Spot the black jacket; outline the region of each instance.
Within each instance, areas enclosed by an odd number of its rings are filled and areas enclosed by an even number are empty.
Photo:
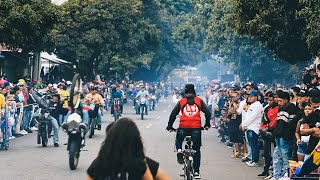
[[[290,103],[287,107],[283,107],[279,108],[279,110],[277,118],[277,125],[273,132],[273,135],[277,138],[282,138],[286,140],[293,140],[295,137],[295,131],[297,123],[299,119],[300,118],[295,115],[299,112],[299,108],[294,105],[295,104]]]

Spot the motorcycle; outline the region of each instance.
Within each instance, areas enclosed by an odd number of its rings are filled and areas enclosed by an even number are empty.
[[[119,98],[114,98],[113,107],[114,109],[113,114],[114,112],[114,117],[115,121],[119,119],[120,115],[120,107]]]
[[[42,95],[38,92],[34,91],[30,94],[32,94],[32,97],[38,105],[39,106],[38,110],[34,113],[34,116],[36,120],[38,123],[37,142],[37,144],[42,144],[42,147],[47,147],[49,137],[50,139],[51,137],[52,129],[52,125],[51,121],[50,114],[51,107],[49,107],[50,102],[49,101],[49,97],[44,91]]]
[[[90,107],[89,112],[88,110],[89,116],[89,129],[90,135],[89,133],[89,138],[93,138],[92,137],[94,134],[94,130],[97,129],[97,119],[99,111],[100,106],[99,105],[91,104]]]
[[[71,170],[75,170],[77,167],[79,162],[80,154],[80,153],[82,149],[85,145],[85,140],[86,128],[85,124],[82,123],[81,110],[79,107],[80,101],[80,93],[82,93],[82,82],[80,78],[80,74],[75,74],[73,78],[70,93],[70,98],[71,114],[67,117],[67,122],[63,124],[62,128],[67,132],[68,136],[67,150],[69,151],[69,166]]]
[[[150,111],[154,111],[155,109],[156,99],[156,95],[152,94],[151,97],[150,99],[149,97],[149,109]]]
[[[147,112],[147,98],[145,97],[140,97],[139,102],[140,108],[141,120],[145,119],[144,118],[144,114],[146,110]]]
[[[140,99],[136,98],[134,99],[135,103],[134,105],[136,105],[134,107],[136,114],[140,114],[139,100]]]

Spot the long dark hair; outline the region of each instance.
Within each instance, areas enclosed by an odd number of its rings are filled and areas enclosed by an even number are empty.
[[[135,123],[129,118],[121,118],[113,124],[111,128],[108,129],[105,141],[103,143],[97,158],[97,168],[98,168],[96,172],[100,175],[101,179],[116,179],[120,174],[121,178],[119,179],[126,179],[122,176],[127,176],[128,179],[140,179],[143,175],[145,171],[144,167],[140,167],[145,165],[144,161],[145,157],[143,145],[141,138],[140,133]]]

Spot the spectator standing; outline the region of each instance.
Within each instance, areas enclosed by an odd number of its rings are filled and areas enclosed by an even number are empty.
[[[265,163],[263,172],[262,173],[257,175],[257,177],[265,177],[269,176],[269,169],[272,163],[271,148],[272,143],[275,143],[272,134],[273,129],[276,127],[276,121],[277,115],[279,108],[278,104],[278,100],[271,91],[266,94],[268,104],[265,106],[262,121],[260,128],[260,135],[262,136],[263,140],[263,149],[264,159]]]
[[[248,100],[251,104],[250,105],[246,110],[246,115],[244,120],[242,123],[242,130],[246,132],[248,140],[249,145],[251,149],[252,156],[252,160],[247,162],[247,165],[251,167],[258,166],[259,158],[259,147],[258,143],[259,131],[260,124],[262,116],[263,108],[262,104],[258,101],[258,92],[255,90],[251,90],[249,94]]]
[[[298,107],[291,103],[290,102],[290,97],[289,93],[281,90],[276,91],[278,99],[279,110],[277,118],[277,125],[273,133],[275,137],[276,144],[276,148],[274,149],[273,158],[273,178],[278,179],[284,177],[288,177],[289,160],[291,159],[293,142],[295,134],[295,130],[297,122],[298,121],[294,119],[299,110]]]

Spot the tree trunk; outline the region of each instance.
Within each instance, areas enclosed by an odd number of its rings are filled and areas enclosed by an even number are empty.
[[[38,80],[40,79],[39,75],[40,77],[41,62],[40,51],[33,51],[33,62],[32,77],[33,80]]]

